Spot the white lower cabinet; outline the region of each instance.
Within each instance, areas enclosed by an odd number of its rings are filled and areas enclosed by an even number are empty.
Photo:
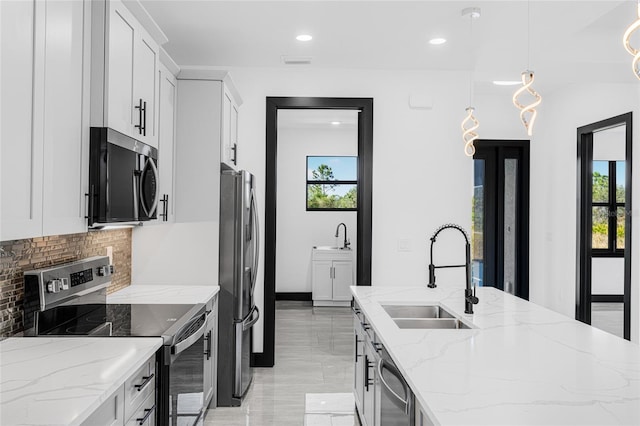
[[[120,386],[111,396],[82,423],[83,426],[95,426],[99,425],[110,426],[122,426],[124,423],[124,386]]]
[[[156,411],[156,388],[155,355],[150,358],[134,373],[97,409],[81,424],[85,426],[121,426],[126,425],[151,426],[155,425]]]
[[[376,392],[376,387],[378,383],[376,368],[376,362],[377,356],[373,344],[374,337],[370,326],[355,301],[353,306],[354,318],[354,350],[355,354],[354,365],[354,398],[361,425],[364,426],[379,426],[379,419],[376,418],[376,409],[379,404],[379,392]]]
[[[154,426],[156,423],[155,419],[156,415],[155,408],[155,394],[150,394],[144,401],[136,410],[131,413],[131,415],[125,424],[127,426]]]
[[[312,297],[314,306],[324,306],[341,305],[348,306],[351,299],[350,286],[354,285],[353,256],[351,250],[335,250],[313,249],[312,256]]]
[[[217,399],[217,364],[218,344],[217,334],[218,324],[218,318],[217,314],[218,310],[217,301],[217,294],[212,300],[207,303],[207,310],[208,312],[205,332],[204,349],[205,358],[204,371],[204,400],[205,408],[215,408]]]

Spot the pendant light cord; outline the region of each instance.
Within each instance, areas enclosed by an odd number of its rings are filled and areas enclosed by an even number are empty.
[[[470,64],[469,79],[469,106],[473,106],[473,72],[475,64],[475,59],[473,49],[473,12],[469,13],[470,24],[469,49]]]
[[[530,70],[530,25],[531,21],[530,10],[530,0],[527,0],[527,70]]]

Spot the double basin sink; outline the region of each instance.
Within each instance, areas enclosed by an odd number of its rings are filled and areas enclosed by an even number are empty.
[[[470,329],[471,327],[466,324],[445,309],[438,305],[387,305],[383,304],[382,307],[390,316],[399,328],[404,329]]]

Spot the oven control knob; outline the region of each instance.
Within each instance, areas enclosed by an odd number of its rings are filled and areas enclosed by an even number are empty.
[[[70,286],[69,285],[69,279],[67,278],[61,278],[61,290],[69,290]]]
[[[60,279],[52,279],[54,280],[50,280],[47,284],[47,292],[52,293],[57,293],[61,291],[62,289],[62,280]]]
[[[112,271],[112,268],[108,265],[106,266],[101,266],[97,268],[97,275],[100,276],[107,276],[111,275]]]

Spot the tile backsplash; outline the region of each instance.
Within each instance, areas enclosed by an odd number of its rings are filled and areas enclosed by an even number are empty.
[[[113,247],[113,261],[115,269],[111,284],[108,289],[108,294],[130,285],[131,276],[131,247],[132,229],[119,229],[105,231],[94,231],[86,233],[55,236],[50,236],[18,240],[13,240],[0,242],[0,340],[23,331],[23,315],[24,271],[32,270],[74,261],[89,257],[107,254],[107,247]]]

